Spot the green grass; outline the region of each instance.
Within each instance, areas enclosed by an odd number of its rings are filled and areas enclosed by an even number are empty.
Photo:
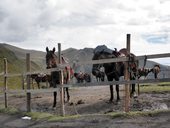
[[[28,112],[30,113],[26,113],[26,115],[31,117],[31,118],[35,120],[42,119],[47,119],[52,117],[55,116],[49,113],[35,112]]]
[[[40,120],[55,121],[60,121],[68,119],[75,119],[82,116],[79,115],[75,115],[69,116],[70,115],[62,116],[56,115],[48,113],[43,112],[45,113],[39,112],[31,112],[26,114],[28,116],[29,116],[34,120]]]
[[[154,111],[142,111],[144,112],[139,111],[135,111],[126,113],[118,112],[113,112],[106,114],[108,115],[112,117],[112,118],[123,117],[129,118],[133,117],[142,116],[154,116],[160,113],[165,113],[170,112],[170,110],[156,110]]]
[[[11,115],[19,113],[20,112],[16,109],[12,107],[5,108],[5,106],[4,105],[0,105],[0,113],[2,113],[11,114]]]
[[[146,85],[144,86],[140,85],[140,91],[143,92],[159,92],[157,93],[162,92],[170,92],[170,83],[168,82],[164,83],[162,83],[156,84]]]
[[[90,117],[88,118],[95,116],[107,116],[113,119],[114,118],[134,118],[140,116],[156,116],[157,114],[170,112],[170,110],[149,111],[145,112],[138,111],[125,113],[123,112],[113,112],[105,114],[95,114],[81,115],[77,115],[67,116],[69,115],[63,116],[59,116],[52,114],[48,113],[36,112],[30,112],[28,113],[24,112],[20,112],[14,108],[4,108],[1,104],[0,107],[0,113],[10,114],[14,115],[15,114],[20,114],[22,116],[28,116],[32,118],[30,119],[37,120],[56,121],[61,121],[69,119],[75,119],[83,117],[81,118],[86,118]]]

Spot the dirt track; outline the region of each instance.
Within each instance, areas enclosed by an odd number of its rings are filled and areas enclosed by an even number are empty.
[[[68,128],[77,127],[84,128],[82,127],[105,128],[118,127],[129,128],[133,127],[136,128],[141,128],[146,127],[161,128],[159,127],[170,128],[170,112],[167,113],[163,113],[156,116],[152,116],[144,117],[142,116],[128,119],[128,118],[119,117],[112,119],[107,116],[99,116],[99,115],[87,117],[83,117],[73,120],[69,120],[58,122],[46,122],[46,120],[38,122],[36,121],[22,120],[20,115],[16,116],[0,115],[1,124],[3,124],[5,128],[14,128],[14,123],[20,125],[15,127],[21,127],[21,126],[37,128],[35,127],[49,127],[53,128],[54,126],[60,128]],[[119,111],[117,112],[123,111],[123,106],[124,102],[123,97],[123,91],[121,94],[121,98],[122,100],[118,103],[114,102],[112,103],[108,103],[109,95],[109,86],[103,86],[99,87],[90,87],[74,88],[70,90],[71,100],[70,102],[65,104],[66,115],[73,115],[78,114],[82,115],[91,114],[103,114],[114,111]],[[166,92],[158,93],[153,92],[151,93],[144,93],[140,95],[137,99],[131,99],[131,103],[130,110],[133,111],[139,111],[162,110],[169,110],[170,106],[170,93]],[[48,112],[50,113],[60,115],[60,104],[57,105],[56,109],[52,109],[52,103],[53,99],[52,94],[40,94],[38,95],[32,95],[32,111],[44,112]],[[13,97],[9,97],[9,105],[18,108],[19,110],[26,111],[26,98],[23,96],[17,96]],[[59,100],[59,95],[58,98]]]
[[[107,113],[113,111],[119,111],[119,112],[124,110],[124,96],[123,91],[119,92],[121,93],[121,101],[117,103],[115,100],[112,104],[108,102],[110,96],[109,87],[107,86],[99,86],[97,87],[88,87],[74,88],[70,89],[70,93],[71,99],[69,103],[65,103],[65,107],[66,115],[85,114],[96,114],[94,113],[102,114]],[[169,92],[165,92],[159,93],[154,92],[150,93],[146,93],[142,94],[137,98],[135,99],[131,99],[131,102],[130,111],[140,111],[161,110],[165,110],[170,108],[170,94]],[[32,111],[41,112],[48,112],[54,114],[60,115],[60,104],[59,100],[60,98],[58,94],[58,103],[56,109],[52,108],[53,98],[53,94],[49,93],[44,93],[46,94],[40,94],[32,95],[31,103]],[[25,96],[18,95],[20,96],[10,97],[9,98],[9,106],[12,106],[19,109],[19,110],[26,111],[26,100]]]
[[[123,117],[118,117],[112,118],[109,116],[103,115],[85,116],[75,119],[69,119],[62,121],[49,122],[45,120],[40,120],[36,121],[32,120],[25,120],[21,119],[21,115],[8,115],[0,114],[0,120],[1,128],[169,128],[170,126],[170,112],[165,112],[167,113],[160,113],[156,115],[152,116],[153,115],[147,116],[137,116],[129,118]]]

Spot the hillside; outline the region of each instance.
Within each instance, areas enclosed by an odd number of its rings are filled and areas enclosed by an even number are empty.
[[[1,60],[1,66],[2,64],[2,58],[4,57],[8,58],[9,62],[13,63],[14,67],[13,71],[18,71],[16,70],[23,72],[25,68],[24,60],[25,60],[26,53],[30,53],[32,64],[33,65],[32,70],[39,69],[45,69],[46,65],[45,64],[45,49],[44,52],[40,51],[23,49],[7,44],[0,44],[0,48],[1,56],[0,54]],[[93,48],[89,48],[79,49],[70,48],[62,51],[63,56],[67,57],[71,63],[78,61],[80,62],[83,61],[88,61],[92,59],[93,53]],[[90,74],[92,66],[93,65],[78,65],[76,69],[74,70],[77,72],[81,70],[82,71],[89,72]],[[161,73],[159,74],[161,77],[170,75],[168,71],[170,70],[170,66],[160,65],[161,67]],[[152,68],[156,63],[152,61],[147,60],[145,68]],[[139,65],[139,67],[143,67],[144,63],[144,61],[142,60],[140,60]],[[0,71],[2,71],[2,67],[1,69]],[[18,69],[16,68],[19,67]]]
[[[18,47],[17,47],[7,44],[3,43],[5,44],[0,44],[0,46],[2,46],[7,49],[13,52],[14,54],[15,52],[15,56],[21,60],[25,60],[26,56],[26,53],[30,53],[31,59],[31,60],[41,67],[44,66],[45,62],[45,53],[40,51],[32,50],[23,49]]]
[[[3,73],[4,69],[4,58],[8,59],[7,60],[7,64],[8,68],[7,67],[8,73],[22,73],[26,72],[26,65],[25,58],[22,59],[17,57],[15,52],[5,47],[4,45],[0,44],[0,73]],[[21,85],[21,78],[19,77],[10,77],[12,78],[8,78],[9,88],[15,88]],[[31,61],[31,66],[32,64],[31,69],[32,71],[40,69],[40,68],[35,62]],[[0,86],[3,86],[3,78],[4,77],[0,76]]]

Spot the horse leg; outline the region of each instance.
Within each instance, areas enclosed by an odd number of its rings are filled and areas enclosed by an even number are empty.
[[[63,88],[64,94],[64,103],[65,101],[65,96],[66,88],[65,87]]]
[[[156,80],[157,78],[157,73],[154,73],[154,76]]]
[[[135,89],[135,84],[130,85],[132,86],[131,97],[133,96],[135,99],[137,96]]]
[[[40,83],[38,82],[37,81],[38,89],[40,89]]]
[[[56,90],[53,94],[54,98],[53,105],[53,107],[56,107],[57,98],[57,94]]]
[[[119,85],[117,83],[116,87],[117,99],[118,102],[120,100],[119,91]],[[118,81],[119,81],[119,77],[116,77],[115,80]]]
[[[114,98],[113,85],[110,85],[110,102],[112,102]]]
[[[119,91],[119,85],[116,85],[117,98],[117,102],[118,101],[120,100]]]
[[[64,88],[66,89],[67,97],[67,102],[69,102],[70,98],[68,87]]]

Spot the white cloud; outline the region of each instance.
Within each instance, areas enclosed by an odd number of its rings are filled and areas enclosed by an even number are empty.
[[[106,44],[108,47],[113,48],[117,47],[119,49],[126,46],[126,34],[131,32],[132,36],[131,47],[133,52],[136,54],[143,54],[160,53],[169,52],[168,48],[170,44],[170,27],[168,27],[170,23],[170,12],[169,8],[170,2],[169,0],[127,0],[126,2],[123,0],[112,0],[108,1],[98,0],[89,0],[91,1],[83,0],[31,0],[27,1],[19,0],[0,0],[0,42],[4,42],[19,46],[25,48],[44,50],[47,45],[50,47],[57,46],[58,42],[62,43],[62,48],[65,49],[71,47],[80,49],[86,47],[95,47],[99,44]],[[156,39],[162,39],[166,43],[156,41]],[[147,40],[149,36],[155,38],[150,38],[150,41]],[[145,48],[149,46],[149,50]]]

